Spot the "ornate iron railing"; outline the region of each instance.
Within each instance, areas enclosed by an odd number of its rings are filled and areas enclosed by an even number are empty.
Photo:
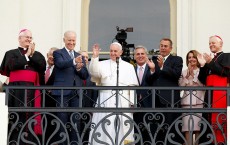
[[[198,144],[202,145],[215,144],[227,144],[227,136],[226,132],[227,126],[227,108],[213,108],[212,95],[213,90],[224,92],[223,95],[228,106],[230,105],[230,87],[138,87],[51,87],[47,87],[9,86],[5,86],[6,98],[6,105],[8,105],[9,115],[8,132],[7,141],[9,145],[22,145],[26,144],[37,145],[54,145],[58,144],[75,145],[92,145],[96,144],[111,145],[121,145],[125,144],[134,145],[163,145],[171,144],[184,145]],[[192,96],[196,96],[196,91],[206,91],[206,101],[203,102],[204,108],[192,108],[192,104],[186,108],[180,108],[181,99],[178,101],[174,101],[174,95],[176,91],[186,91],[192,103]],[[143,103],[138,100],[136,95],[133,103],[124,96],[124,90],[133,90],[135,95],[137,90],[148,90],[148,94],[141,99],[151,97],[151,107],[143,107],[139,105]],[[67,107],[64,101],[64,90],[74,90],[73,98],[77,97],[79,100],[77,107]],[[167,90],[171,90],[170,100],[165,107],[159,107],[159,99],[163,96],[159,96],[158,92]],[[97,101],[89,94],[88,91],[107,91],[112,94],[107,99],[103,99],[104,96],[98,96]],[[34,98],[27,98],[30,90],[40,90],[40,94]],[[54,90],[60,90],[62,94],[60,101],[50,94]],[[190,128],[188,132],[189,141],[185,136],[181,129],[186,123]],[[112,98],[114,99],[115,106],[111,107],[105,107],[104,103]],[[34,107],[34,101],[41,96],[41,107]],[[194,122],[198,117],[200,130],[199,132],[194,129]],[[125,98],[121,101],[127,101],[130,107],[120,107],[121,102],[119,98]],[[60,117],[60,113],[68,114],[68,121],[64,122]],[[19,96],[14,94],[14,90],[21,90],[24,92]],[[18,105],[14,106],[8,104],[13,100],[17,100]],[[85,100],[91,102],[89,106],[85,106]],[[167,117],[174,117],[173,121],[169,122]],[[183,118],[187,116],[188,121],[184,123]],[[193,134],[198,132],[197,136],[194,140]],[[222,136],[218,136],[216,132],[220,132]],[[211,116],[213,121],[206,119]],[[38,132],[35,126],[40,127]],[[213,119],[214,113],[216,117]],[[72,98],[69,99],[70,103]]]

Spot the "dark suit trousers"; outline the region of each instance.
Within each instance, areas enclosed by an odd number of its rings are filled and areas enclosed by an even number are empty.
[[[64,112],[59,112],[58,111],[57,116],[63,124],[59,130],[59,134],[58,137],[62,131],[65,135],[66,133],[68,138],[69,135],[70,142],[74,141],[76,142],[80,140],[78,137],[78,134],[80,137],[81,133],[81,127],[80,129],[81,124],[81,121],[80,112],[70,112],[72,113]],[[63,96],[63,103],[62,105],[61,102],[62,97],[60,96],[55,96],[58,102],[57,105],[59,107],[61,107],[61,105],[64,107],[68,107],[69,108],[74,107],[78,107],[79,105],[79,97],[75,92],[71,92],[69,95]],[[64,143],[58,145],[67,145],[70,143],[65,140]],[[67,131],[65,130],[66,128],[67,130]]]
[[[182,144],[183,142],[182,138],[180,137],[175,128],[176,126],[177,125],[173,122],[182,115],[180,114],[182,113],[178,113],[164,112],[163,114],[165,119],[164,126],[160,129],[158,133],[157,138],[158,141],[162,141],[168,145],[174,145],[174,144],[170,142],[168,137],[170,137],[166,135],[167,131],[169,131],[169,133],[171,133],[175,135],[174,139],[173,137],[173,141],[174,141],[178,142]],[[157,106],[157,107],[162,108],[168,108],[169,106],[160,102]],[[177,126],[179,128],[179,132],[181,130],[181,126],[179,126],[181,125]],[[162,123],[162,120],[159,120],[159,123]],[[168,126],[169,128],[171,125],[171,129],[169,130],[168,130]],[[166,142],[164,142],[165,140],[166,138]]]

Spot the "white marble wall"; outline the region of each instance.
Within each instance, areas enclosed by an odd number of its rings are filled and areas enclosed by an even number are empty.
[[[213,35],[217,35],[221,36],[224,42],[223,47],[224,52],[230,52],[230,34],[229,36],[230,30],[229,28],[230,24],[230,16],[229,18],[230,8],[229,10],[230,0],[218,0],[220,1],[214,0],[177,0],[177,54],[183,57],[184,61],[184,67],[185,65],[185,57],[187,52],[192,49],[198,50],[200,52],[209,52],[209,37]]]
[[[80,50],[80,41],[81,9],[81,0],[19,0],[1,0],[0,3],[0,49],[1,47],[0,56],[0,64],[6,51],[12,49],[17,48],[18,44],[18,34],[20,29],[26,28],[31,30],[33,34],[34,40],[36,44],[36,49],[42,53],[46,58],[46,54],[49,48],[54,47],[63,48],[63,33],[68,30],[72,30],[76,31],[77,35],[77,39],[76,50]],[[0,76],[0,80],[4,83],[5,78]]]

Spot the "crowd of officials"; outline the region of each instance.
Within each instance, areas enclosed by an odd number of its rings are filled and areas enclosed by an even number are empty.
[[[122,46],[117,42],[113,42],[110,46],[110,59],[99,61],[100,47],[97,43],[92,48],[93,55],[90,62],[88,61],[89,57],[87,51],[81,51],[77,52],[74,50],[76,43],[76,33],[73,31],[65,31],[63,39],[65,46],[60,49],[54,47],[49,50],[47,54],[47,60],[35,47],[31,30],[24,29],[19,32],[18,40],[19,44],[18,48],[7,51],[2,61],[0,69],[0,73],[8,78],[4,85],[17,86],[66,86],[70,87],[95,86],[155,86],[159,87],[164,86],[172,87],[181,86],[201,86],[224,87],[228,86],[230,74],[230,54],[222,52],[223,41],[221,37],[216,35],[210,37],[209,40],[210,53],[200,53],[196,50],[189,51],[186,56],[186,69],[182,71],[183,65],[183,59],[179,56],[175,56],[171,54],[173,42],[168,38],[164,38],[160,40],[159,49],[159,54],[149,59],[147,49],[141,45],[136,46],[134,52],[135,66],[121,59],[122,51]],[[227,108],[226,91],[211,91],[211,98],[207,96],[209,94],[201,90],[193,92],[187,91],[174,90],[173,97],[171,90],[161,90],[156,93],[156,108],[168,108],[173,101],[176,108],[205,108],[211,100],[211,108]],[[132,90],[125,90],[119,95],[118,104],[116,104],[117,99],[110,90],[88,90],[84,92],[82,106],[85,107],[133,107],[136,98],[137,107],[152,108],[152,98],[148,90],[137,90],[136,93]],[[126,113],[122,116],[119,116],[120,124],[117,128],[120,132],[116,138],[116,130],[114,127],[116,116],[111,116],[107,118],[113,125],[109,126],[99,126],[88,131],[84,140],[94,144],[99,144],[104,143],[111,144],[115,141],[122,141],[122,144],[131,144],[135,141],[134,133],[139,132],[135,129],[130,129],[124,122],[131,118],[138,124],[143,123],[143,119],[146,113]],[[209,140],[208,136],[199,137],[201,128],[200,123],[202,116],[210,122],[213,128],[216,141],[221,144],[226,144],[227,128],[226,114],[221,114],[222,118],[218,113],[197,113],[194,115],[186,115],[182,118],[183,124],[181,130],[186,138],[180,142],[188,144],[191,142],[191,130],[195,133],[196,144]],[[46,107],[79,107],[79,92],[75,90],[55,90],[46,90],[47,97],[45,103]],[[9,107],[41,107],[41,98],[39,90],[27,90],[25,96],[25,90],[16,89],[10,90]],[[177,113],[164,113],[164,125],[170,124],[183,114]],[[36,122],[33,127],[35,133],[41,137],[43,132],[41,128],[41,121],[42,115],[37,114],[35,118]],[[92,124],[98,124],[102,118],[106,118],[110,113],[99,113],[92,113]],[[56,112],[57,116],[63,124],[70,122],[71,114],[64,112]],[[150,141],[149,132],[156,133],[156,127],[150,127],[150,131],[145,129],[141,129],[142,138],[144,142]],[[163,126],[157,133],[156,139],[163,142],[168,128]],[[25,122],[34,114],[30,112],[25,113],[19,113],[20,118],[20,122]],[[75,131],[69,131],[69,140],[78,142],[80,140]],[[9,126],[9,132],[12,133],[11,140],[18,140],[17,126],[13,131]],[[77,130],[81,130],[81,121],[74,116],[75,120],[71,120],[77,125]],[[117,60],[119,63],[119,79],[117,83]],[[110,132],[111,139],[104,130],[104,127]],[[94,132],[99,132],[100,136],[94,137]],[[27,134],[27,138],[33,138],[33,135]],[[60,132],[65,132],[65,128],[61,128]],[[176,128],[172,128],[172,132],[176,132]],[[66,144],[68,143],[55,143],[57,144]],[[173,144],[171,141],[166,144]],[[50,128],[50,130],[55,130],[55,128]],[[62,135],[53,137],[58,138]],[[221,128],[217,124],[221,124]],[[212,141],[210,144],[216,142]],[[122,138],[126,135],[125,139]]]

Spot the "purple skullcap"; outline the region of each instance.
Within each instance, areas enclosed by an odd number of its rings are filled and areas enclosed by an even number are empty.
[[[213,35],[218,38],[222,41],[223,41],[221,37],[217,35]]]
[[[20,34],[23,32],[27,31],[29,29],[21,29],[19,33]]]

